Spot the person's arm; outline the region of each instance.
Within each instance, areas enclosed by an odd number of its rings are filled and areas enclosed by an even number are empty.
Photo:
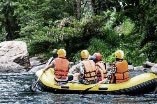
[[[75,73],[79,73],[78,68],[79,65],[77,64],[75,65],[74,65],[69,69],[68,76],[68,81],[74,80],[72,79],[75,77]]]
[[[51,69],[51,65],[47,65],[43,70],[45,71],[49,69],[50,67]]]
[[[81,62],[78,69],[79,69],[79,79],[82,79],[80,80],[84,79],[84,70],[85,72],[84,68],[85,69],[83,64]]]
[[[101,73],[101,79],[104,80],[104,71],[99,69]]]
[[[79,64],[75,64],[77,65],[73,65],[69,70],[69,74],[74,75],[72,74],[79,73]]]
[[[54,67],[54,59],[52,62],[43,69],[45,71],[52,67]]]
[[[55,58],[51,57],[46,64],[45,68],[51,64],[54,59]]]
[[[84,66],[81,62],[79,66],[78,70],[79,68],[79,72],[82,76],[84,73]]]

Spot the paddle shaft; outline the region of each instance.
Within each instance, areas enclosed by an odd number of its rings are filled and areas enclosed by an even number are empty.
[[[89,91],[89,90],[98,85],[107,80],[105,79],[101,81],[96,84],[95,84],[92,86],[84,90],[83,92]]]
[[[156,94],[157,92],[157,85],[153,93]]]
[[[39,76],[37,80],[35,83],[34,85],[33,83],[32,89],[34,89],[39,81],[44,72],[44,70],[41,75],[40,74],[40,78]]]
[[[155,89],[153,93],[156,94],[157,94],[157,82],[156,85]]]
[[[99,84],[98,82],[97,84],[93,85],[93,86],[88,88],[83,91],[84,92],[88,91]]]
[[[35,85],[34,83],[32,87],[31,87],[33,91],[34,89],[38,83],[41,77],[45,71],[43,71],[41,75],[40,75],[35,83]],[[50,65],[54,58],[52,57],[48,64],[49,65]]]

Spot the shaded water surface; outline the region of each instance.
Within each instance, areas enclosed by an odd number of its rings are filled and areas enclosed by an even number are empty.
[[[34,74],[29,74],[25,73],[19,74],[21,73],[0,73],[0,104],[88,104],[86,103],[91,104],[157,104],[157,95],[152,94],[148,94],[137,96],[118,95],[107,95],[89,94],[84,95],[78,94],[56,94],[45,92],[38,92],[34,93],[29,90],[29,87],[34,80],[35,82],[35,78]]]

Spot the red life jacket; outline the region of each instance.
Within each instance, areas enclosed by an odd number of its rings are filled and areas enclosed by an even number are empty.
[[[88,81],[91,81],[96,80],[97,76],[96,75],[96,67],[94,61],[90,60],[86,60],[82,61],[83,64],[85,69],[84,70],[84,79]]]
[[[103,80],[102,79],[100,71],[97,69],[99,69],[103,70],[104,78],[108,78],[107,77],[106,67],[102,61],[100,61],[96,63],[97,75],[98,82],[99,81]]]
[[[119,61],[115,63],[116,69],[115,77],[116,79],[116,83],[119,83],[124,82],[128,80],[129,80],[129,73],[128,68],[128,64],[126,60],[121,60],[123,61]]]
[[[54,67],[55,65],[54,70],[55,77],[59,79],[63,79],[63,80],[67,78],[68,70],[69,72],[69,61],[65,58],[55,58],[54,61]]]

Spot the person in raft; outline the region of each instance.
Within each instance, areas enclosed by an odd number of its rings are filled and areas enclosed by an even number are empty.
[[[60,84],[65,83],[67,83],[68,79],[68,72],[70,67],[69,62],[66,58],[66,51],[63,49],[59,49],[57,52],[58,57],[57,57],[45,68],[43,69],[46,70],[52,67],[53,69],[54,67],[54,72],[55,78],[54,76],[55,81],[59,83],[59,84],[62,83]]]
[[[94,53],[93,56],[95,57],[94,62],[95,62],[97,71],[96,70],[97,74],[97,78],[98,82],[104,80],[105,77],[106,79],[106,67],[103,61],[102,60],[102,55],[99,53]]]
[[[112,70],[110,68],[106,68],[106,62],[105,64],[102,60],[102,55],[98,52],[99,53],[94,53],[93,56],[90,57],[93,57],[89,59],[93,59],[96,64],[97,72],[97,82],[100,83],[108,83],[106,84],[111,83],[112,83],[113,79],[112,81],[113,75]]]
[[[115,83],[119,83],[124,82],[129,80],[129,75],[128,64],[126,60],[124,60],[124,52],[121,50],[117,50],[115,53],[115,61],[112,65],[112,69],[116,72],[113,74],[113,78],[114,77],[112,82]]]
[[[86,50],[82,50],[80,55],[81,57],[81,61],[77,64],[71,67],[69,71],[69,76],[73,76],[73,82],[77,82],[83,84],[95,84],[97,82],[96,69],[95,62],[92,60],[87,59],[89,58],[89,52]]]

